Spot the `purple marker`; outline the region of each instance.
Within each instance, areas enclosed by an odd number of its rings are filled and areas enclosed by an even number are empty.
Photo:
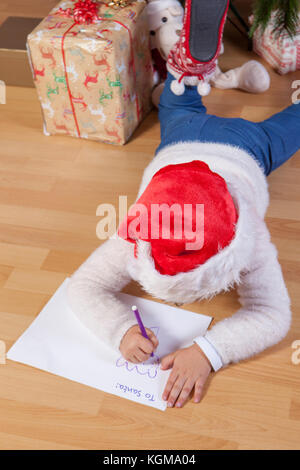
[[[134,313],[143,337],[147,339],[149,339],[148,335],[147,334],[146,330],[141,319],[138,309],[136,306],[132,306],[132,310]],[[153,357],[153,351],[151,354],[151,357]]]

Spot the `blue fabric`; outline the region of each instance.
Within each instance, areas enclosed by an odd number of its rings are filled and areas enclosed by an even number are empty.
[[[202,98],[198,93],[196,87],[185,87],[185,93],[180,96],[174,95],[170,89],[170,83],[174,79],[169,73],[160,99],[159,110],[159,116],[161,128],[161,143],[155,153],[168,145],[183,142],[192,141],[227,144],[239,147],[252,156],[259,164],[267,175],[286,161],[300,148],[300,104],[294,104],[263,122],[256,123],[239,118],[223,118],[207,114],[206,108],[202,103]]]

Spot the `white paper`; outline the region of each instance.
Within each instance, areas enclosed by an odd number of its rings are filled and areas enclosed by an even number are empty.
[[[212,318],[156,302],[121,293],[118,297],[131,309],[131,305],[137,305],[145,326],[153,330],[159,341],[159,345],[153,357],[141,364],[135,364],[125,361],[121,354],[113,350],[103,343],[80,322],[68,305],[66,294],[66,286],[70,279],[66,279],[33,322],[7,353],[7,358],[22,363],[26,364],[118,396],[162,410],[166,410],[166,402],[161,399],[162,393],[170,372],[161,370],[159,366],[159,359],[181,347],[190,345],[195,337],[205,334]]]

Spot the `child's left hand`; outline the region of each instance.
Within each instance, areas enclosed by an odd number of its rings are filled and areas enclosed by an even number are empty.
[[[187,400],[192,389],[195,387],[194,394],[194,402],[198,403],[200,401],[204,385],[212,369],[211,364],[197,344],[192,345],[194,346],[178,350],[164,357],[161,362],[161,369],[166,370],[172,367],[173,368],[163,393],[163,399],[168,401],[168,407],[173,407],[176,401],[176,407],[182,407]]]

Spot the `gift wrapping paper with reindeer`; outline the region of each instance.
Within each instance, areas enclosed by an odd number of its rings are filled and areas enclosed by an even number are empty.
[[[153,84],[153,73],[146,13],[144,1],[131,2],[124,8],[109,7],[106,3],[87,0],[78,2],[70,1],[60,2],[27,38],[28,53],[39,98],[41,103],[44,120],[44,131],[46,135],[55,134],[62,134],[117,144],[126,143],[138,125],[151,108],[151,92]]]
[[[300,15],[299,18],[299,25],[295,37],[291,38],[287,32],[283,31],[279,34],[275,31],[273,31],[275,26],[275,13],[273,13],[268,25],[263,33],[259,27],[255,32],[253,38],[253,48],[255,52],[263,58],[280,74],[285,74],[300,69]],[[249,19],[251,24],[253,21],[253,15]]]

